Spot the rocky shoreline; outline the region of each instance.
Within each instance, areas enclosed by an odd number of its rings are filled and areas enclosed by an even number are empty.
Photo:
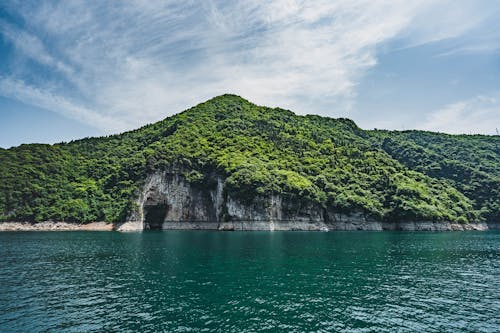
[[[3,231],[80,231],[110,231],[114,230],[114,226],[112,223],[100,222],[95,222],[82,224],[65,222],[53,221],[47,221],[43,222],[36,223],[30,222],[0,222],[0,232]]]
[[[474,231],[482,231],[496,229],[500,229],[500,223],[471,223],[465,224],[446,222],[421,221],[389,222],[366,221],[357,223],[352,221],[328,223],[320,223],[316,221],[250,221],[218,222],[194,221],[190,222],[182,221],[165,221],[159,229],[164,230],[209,230],[232,231],[357,231]],[[37,223],[27,222],[0,222],[0,231],[122,231],[134,231],[139,232],[144,230],[144,225],[140,222],[111,223],[101,222],[95,222],[83,224],[51,221]]]
[[[360,220],[354,220],[338,221],[327,223],[316,221],[270,220],[272,221],[243,221],[221,222],[191,221],[167,221],[162,223],[160,230],[209,230],[232,231],[484,231],[494,229],[500,229],[500,224],[494,223],[470,223],[466,224],[447,222],[417,221],[391,222],[384,222]],[[145,229],[141,222],[128,221],[115,227],[115,230],[122,231],[140,231]]]

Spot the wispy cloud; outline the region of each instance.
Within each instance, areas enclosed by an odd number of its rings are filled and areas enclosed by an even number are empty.
[[[479,95],[471,99],[460,101],[447,105],[440,109],[430,113],[424,122],[418,126],[419,129],[426,130],[437,131],[455,134],[496,134],[496,129],[500,129],[500,104],[498,98],[500,94],[496,94],[496,97]]]
[[[68,71],[68,68],[62,63],[51,56],[41,41],[34,35],[19,29],[5,21],[0,20],[0,30],[5,39],[13,44],[19,53],[36,61],[41,64],[60,69],[64,71]]]
[[[227,92],[235,93],[261,104],[284,106],[301,113],[319,113],[333,116],[345,111],[356,94],[356,86],[363,75],[377,63],[377,50],[384,43],[396,37],[404,37],[412,45],[460,35],[478,25],[482,15],[468,15],[477,8],[471,1],[461,12],[451,1],[371,1],[365,0],[335,1],[239,1],[177,2],[173,1],[155,2],[132,1],[126,2],[72,1],[62,2],[6,3],[6,11],[21,17],[23,24],[0,22],[2,37],[13,45],[18,59],[24,58],[45,67],[45,71],[10,71],[0,81],[0,94],[55,111],[110,131],[118,131],[160,119],[210,97]],[[426,19],[437,14],[439,18],[430,27]],[[23,68],[32,69],[27,61]]]
[[[92,125],[105,131],[109,131],[109,129],[119,130],[123,130],[129,127],[130,125],[109,117],[75,104],[63,97],[53,94],[49,91],[37,89],[31,86],[27,86],[24,82],[7,78],[0,77],[0,90],[6,95],[28,104],[32,104],[45,109],[50,110],[75,119]]]

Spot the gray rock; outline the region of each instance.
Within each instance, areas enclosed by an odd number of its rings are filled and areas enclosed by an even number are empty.
[[[179,172],[158,172],[148,176],[136,201],[136,208],[130,215],[125,223],[115,228],[121,231],[132,231],[152,228],[157,229],[199,229],[222,230],[315,230],[319,231],[338,230],[379,230],[431,231],[452,230],[488,230],[488,225],[484,223],[464,224],[448,222],[418,221],[392,222],[383,222],[368,218],[361,212],[356,212],[349,214],[343,214],[330,208],[325,208],[311,202],[299,202],[290,200],[278,195],[256,197],[249,204],[227,194],[224,187],[224,179],[218,175],[208,175],[208,182],[211,186],[192,184]]]

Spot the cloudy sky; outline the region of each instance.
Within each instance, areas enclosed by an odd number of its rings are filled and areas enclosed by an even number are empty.
[[[17,1],[3,0],[0,4],[0,147],[8,147],[25,142],[58,142],[86,136],[116,133],[159,120],[217,95],[232,92],[260,105],[285,107],[297,113],[352,118],[361,128],[422,129],[452,133],[473,133],[494,134],[500,122],[500,0],[412,1],[384,0],[311,1],[77,1]]]

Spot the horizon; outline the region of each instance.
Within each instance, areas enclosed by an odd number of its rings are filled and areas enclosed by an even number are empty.
[[[159,121],[226,92],[240,96],[257,105],[287,109],[298,115],[314,114],[326,117],[352,119],[361,129],[420,130],[451,134],[499,135],[500,118],[500,33],[493,28],[500,19],[500,5],[486,1],[429,1],[418,3],[349,1],[301,3],[297,1],[243,2],[216,1],[199,4],[176,2],[158,4],[79,2],[63,3],[6,1],[0,7],[0,147],[7,148],[26,143],[55,143],[122,133]]]

